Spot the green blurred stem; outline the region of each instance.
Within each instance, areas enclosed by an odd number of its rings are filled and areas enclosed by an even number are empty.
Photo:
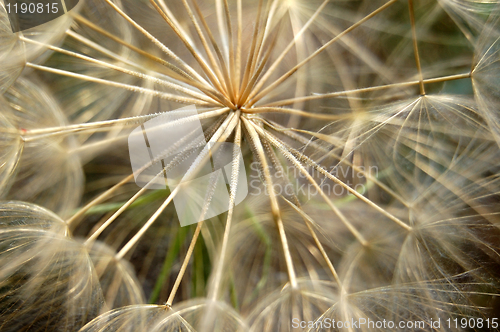
[[[162,287],[170,272],[174,262],[179,252],[181,247],[187,236],[190,227],[179,227],[176,231],[172,238],[174,242],[169,248],[166,255],[161,271],[156,281],[155,286],[151,294],[148,302],[152,304],[156,303],[159,297]]]

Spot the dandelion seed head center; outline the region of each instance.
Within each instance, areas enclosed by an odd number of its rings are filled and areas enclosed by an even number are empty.
[[[236,104],[232,109],[232,111],[236,111],[235,112],[239,110],[244,107],[244,105],[240,105]]]

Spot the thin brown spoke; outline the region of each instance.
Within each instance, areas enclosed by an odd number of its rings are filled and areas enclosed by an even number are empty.
[[[189,246],[175,281],[169,296],[165,304],[166,308],[171,308],[174,299],[181,282],[185,273],[188,264],[193,252],[202,227],[204,222],[202,219],[199,223],[198,221],[196,228]]]
[[[339,115],[332,114],[312,113],[297,109],[286,108],[276,107],[256,107],[254,108],[242,108],[243,112],[248,114],[271,113],[278,113],[291,114],[298,115],[310,118],[325,120],[353,119],[356,115],[351,113],[345,114],[337,114]]]
[[[186,47],[201,67],[203,71],[208,77],[211,82],[215,86],[221,91],[223,91],[220,80],[216,76],[212,71],[205,61],[193,47],[188,41],[182,33],[173,23],[170,19],[163,11],[158,5],[155,0],[150,0],[151,3],[166,22],[176,34],[179,39],[183,42]]]
[[[224,86],[228,93],[230,99],[233,104],[236,104],[233,87],[231,83],[232,79],[231,79],[227,64],[221,51],[213,35],[211,30],[208,25],[198,5],[196,0],[193,0],[193,4],[198,16],[201,21],[214,49],[220,64],[220,68],[222,68],[223,80]]]
[[[178,56],[162,43],[140,25],[129,17],[126,13],[110,0],[104,0],[119,14],[128,22],[133,26],[145,36],[154,44],[161,50],[170,57],[188,72],[192,76],[198,80],[203,83],[208,84],[198,73]]]
[[[139,169],[135,174],[139,174],[144,170],[160,160],[163,160],[163,158],[174,150],[181,144],[186,145],[182,152],[172,160],[145,185],[124,204],[110,217],[86,240],[85,244],[91,243],[115,220],[132,204],[162,176],[166,179],[166,175],[172,168],[177,166],[183,159],[189,151],[195,151],[195,147],[203,146],[205,142],[205,137],[196,139],[197,134],[197,130],[195,130],[182,138],[174,147],[163,152],[153,160],[151,160]],[[149,229],[150,225],[147,223],[145,227]],[[168,186],[166,182],[164,186]],[[193,135],[195,139],[193,142]],[[152,219],[151,223],[155,221]]]
[[[420,81],[411,81],[384,85],[357,89],[351,90],[341,91],[329,93],[303,97],[293,98],[259,105],[259,107],[269,107],[284,106],[292,104],[298,102],[303,102],[312,100],[316,100],[339,97],[344,95],[357,94],[366,92],[370,92],[379,90],[403,87],[416,85],[420,85]],[[472,73],[462,73],[464,74],[459,74],[428,79],[423,80],[423,83],[427,84],[443,82],[461,79],[470,78]]]
[[[163,113],[156,113],[147,115],[124,118],[111,120],[107,120],[87,123],[76,124],[58,127],[53,127],[25,130],[23,133],[23,141],[30,141],[38,139],[42,137],[63,135],[85,131],[96,131],[100,129],[116,126],[136,126]],[[213,111],[208,111],[192,117],[199,119],[205,119],[217,116],[228,112],[228,108],[224,108]],[[182,119],[184,120],[190,118],[190,116]]]
[[[119,43],[137,53],[165,67],[166,74],[173,79],[180,81],[197,88],[213,99],[223,103],[226,107],[231,107],[231,104],[228,99],[216,90],[206,82],[203,83],[195,79],[179,68],[169,62],[164,60],[138,48],[115,36],[109,33],[81,16],[75,15],[75,19],[107,37]],[[109,52],[109,51],[76,33],[68,29],[67,34],[81,42],[109,56],[116,57]],[[128,59],[120,59],[123,61],[128,62]],[[133,65],[142,69],[142,67],[134,64]]]
[[[202,210],[199,221],[189,247],[180,269],[169,296],[165,304],[166,308],[170,308],[172,304],[183,277],[198,238],[203,224],[204,216],[209,205],[205,204]],[[239,117],[235,116],[236,113],[231,113],[225,120],[210,140],[209,143],[223,142],[229,137],[239,123]],[[208,162],[207,157],[210,158],[209,154],[203,154],[203,150],[197,159],[193,162],[193,166],[197,167],[201,164],[196,160],[201,159],[205,162]],[[181,181],[185,181],[185,178],[194,175],[191,167]]]
[[[188,81],[194,81],[194,78],[178,67],[171,63],[158,57],[157,57],[150,53],[140,49],[103,29],[97,25],[83,17],[77,14],[73,14],[74,19],[78,22],[85,25],[93,30],[114,41],[147,58],[161,64],[170,70],[174,73],[184,78]],[[79,35],[75,33],[70,30],[74,34]]]
[[[223,77],[221,71],[220,64],[218,64],[212,51],[210,48],[208,43],[198,21],[195,16],[191,8],[186,0],[182,0],[183,4],[186,11],[192,23],[205,51],[208,57],[212,67],[218,79],[221,84],[223,83]],[[219,85],[219,88],[223,86]],[[224,91],[227,93],[227,90]]]
[[[363,201],[373,208],[393,221],[400,226],[408,231],[412,231],[412,228],[398,218],[377,205],[367,198],[360,194],[355,190],[347,185],[339,179],[321,167],[308,157],[300,152],[286,146],[277,138],[255,125],[254,126],[255,130],[257,130],[261,136],[268,140],[272,144],[278,148],[285,156],[289,160],[305,175],[313,185],[317,184],[301,163],[311,166],[320,173],[341,186],[359,199]],[[323,197],[327,203],[330,202],[329,206],[335,207],[324,193],[322,189],[318,186],[318,191]],[[361,241],[363,239],[357,230],[347,221],[346,227],[348,224],[353,235],[358,234]]]
[[[333,265],[321,242],[317,236],[312,226],[316,224],[312,218],[303,211],[303,209],[285,198],[286,197],[281,198],[287,203],[302,217],[307,228],[313,238],[315,243],[321,254],[334,278],[338,285],[342,288],[342,283],[338,275],[336,270]]]
[[[278,79],[272,83],[264,89],[256,94],[249,102],[249,106],[253,105],[264,96],[268,94],[272,90],[282,83],[291,76],[298,70],[321,53],[328,47],[337,41],[345,35],[384,10],[393,4],[398,0],[390,0],[385,4],[374,11],[346,29],[342,32],[326,43],[313,53],[305,59],[303,60]]]
[[[46,47],[51,50],[70,56],[111,69],[145,80],[150,81],[154,83],[176,91],[190,96],[209,103],[220,103],[216,100],[212,100],[208,98],[204,95],[183,87],[177,84],[172,83],[153,76],[148,75],[138,72],[121,67],[104,61],[99,60],[77,53],[53,46],[35,41],[23,37],[19,37],[26,42],[39,45]]]
[[[236,76],[235,61],[235,53],[233,35],[232,25],[231,18],[228,1],[224,0],[224,7],[225,17],[227,28],[228,33],[229,63],[229,72],[230,82],[227,83],[231,85],[232,96],[236,96],[237,92],[236,82],[237,80]],[[234,103],[237,101],[234,99]]]
[[[67,71],[44,66],[38,65],[31,63],[27,63],[26,66],[38,70],[82,80],[119,88],[138,93],[149,95],[163,99],[185,104],[192,104],[202,106],[212,106],[215,104],[211,102],[210,103],[196,99],[187,97],[183,97],[176,95],[146,88],[138,87],[136,86],[98,78],[86,75],[79,74]]]
[[[235,77],[236,83],[235,88],[236,96],[236,100],[239,100],[241,79],[241,68],[242,62],[241,64],[242,58],[241,60],[242,54],[242,32],[243,28],[242,7],[242,0],[237,0],[237,33],[236,56],[236,61],[235,59],[236,67]]]
[[[316,189],[322,198],[339,218],[341,221],[353,235],[362,245],[366,246],[367,244],[366,240],[338,208],[331,201],[326,195],[320,187],[295,156],[292,155],[285,146],[276,139],[272,137],[268,134],[262,129],[248,120],[246,120],[256,133],[258,135],[267,140],[281,152],[288,160],[292,162],[293,166],[297,168]]]
[[[330,0],[325,0],[315,12],[304,25],[299,32],[295,35],[293,40],[288,44],[278,57],[269,68],[259,81],[257,85],[255,86],[255,90],[259,91],[270,77],[276,70],[286,55],[292,48],[302,36],[303,34],[315,20]],[[254,96],[252,95],[249,97],[251,98]]]
[[[272,20],[273,20],[276,9],[278,5],[279,0],[272,0],[274,2],[268,1],[268,6],[266,6],[265,15],[264,19],[265,21],[263,26],[259,33],[257,45],[250,68],[250,74],[253,74],[258,63],[262,52],[263,47],[266,41],[266,38],[270,29]]]
[[[231,227],[237,188],[240,164],[240,158],[239,153],[241,145],[241,122],[239,121],[235,131],[233,160],[231,168],[232,167],[230,187],[229,206],[223,238],[217,265],[214,271],[214,281],[212,289],[211,287],[209,298],[215,301],[217,298],[223,274],[223,269],[227,252]]]
[[[121,259],[131,250],[144,234],[151,226],[170,203],[180,189],[180,185],[172,191],[168,197],[143,226],[132,238],[131,240],[127,242],[123,248],[115,255],[116,259]]]
[[[121,187],[125,184],[129,182],[134,178],[134,174],[130,174],[118,183],[101,194],[95,198],[76,213],[69,219],[65,222],[69,225],[71,225],[80,218],[93,207],[103,201],[109,197]],[[208,134],[213,133],[214,129],[215,128],[211,128],[207,130]],[[144,165],[143,169],[149,167],[150,163]],[[205,116],[210,115],[207,111],[203,116],[206,118],[208,118]],[[223,109],[224,113],[228,111],[228,109]],[[139,174],[142,170],[138,170]],[[217,113],[223,110],[218,110]],[[222,111],[221,115],[224,114]]]
[[[221,89],[224,82],[220,66],[217,62],[211,49],[210,48],[203,32],[198,21],[195,16],[191,8],[186,0],[182,0],[183,4],[186,11],[189,17],[194,26],[198,36],[207,55],[211,64],[212,68],[216,75],[219,81],[219,89]],[[226,92],[227,94],[227,90],[223,90]],[[233,103],[233,101],[230,102]]]
[[[135,175],[132,173],[119,182],[95,198],[87,204],[65,222],[69,225],[71,225],[93,207],[105,200],[109,197],[125,184],[133,180]]]
[[[281,28],[281,23],[280,26],[277,28],[273,38],[265,53],[263,58],[249,82],[247,84],[245,90],[241,94],[239,98],[239,103],[244,104],[248,98],[249,95],[252,91],[257,80],[263,71],[265,66],[266,65],[275,46],[279,35],[279,31]]]
[[[174,189],[160,207],[150,218],[145,224],[123,248],[116,254],[116,258],[119,259],[123,258],[126,253],[129,252],[156,220],[159,216],[170,203],[178,192],[178,191],[182,189],[182,183],[185,183],[197,174],[201,166],[205,164],[210,157],[204,149],[193,163],[184,176],[181,184]],[[210,144],[221,140],[226,140],[235,127],[235,120],[234,113],[230,113],[223,124],[218,129],[211,139]],[[199,217],[202,219],[208,206],[205,206],[203,214]],[[163,174],[162,170],[159,174]]]
[[[282,127],[275,123],[271,123],[265,120],[266,125],[279,132],[281,132],[295,140],[307,145],[312,145],[313,148],[323,151],[329,156],[339,159],[341,163],[351,167],[357,172],[363,175],[367,179],[373,182],[383,190],[406,206],[408,205],[405,199],[391,189],[386,185],[370,174],[354,164],[343,158],[332,149],[328,149],[321,145],[314,142],[310,142],[310,140],[300,135],[291,133],[291,131],[303,133],[316,137],[335,146],[339,147],[343,146],[343,142],[339,139],[330,137],[331,136],[309,131]]]
[[[296,288],[297,284],[295,271],[292,260],[288,242],[286,235],[276,194],[274,190],[273,184],[266,157],[263,147],[260,141],[259,136],[255,130],[255,126],[243,116],[241,118],[245,126],[249,141],[262,167],[263,175],[266,182],[266,185],[269,191],[269,197],[273,218],[277,228],[280,238],[288,273],[290,283],[292,288]]]
[[[259,0],[256,20],[253,33],[251,46],[249,51],[241,85],[241,88],[244,90],[246,87],[250,78],[251,71],[251,67],[252,63],[258,36],[262,11],[263,0]],[[242,104],[241,98],[240,96],[236,106],[241,106]]]

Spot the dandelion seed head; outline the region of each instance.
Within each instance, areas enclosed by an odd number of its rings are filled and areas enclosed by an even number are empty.
[[[0,96],[11,85],[22,71],[24,64],[24,50],[22,42],[20,42],[12,31],[6,9],[2,0],[0,3],[0,40],[2,41],[0,45],[0,59],[2,63],[2,68],[0,71]]]
[[[21,131],[27,144],[20,164],[17,184],[30,180],[30,184],[11,191],[21,199],[36,201],[65,216],[67,211],[74,211],[67,223],[87,237],[85,253],[90,252],[107,302],[101,310],[144,301],[138,283],[124,260],[129,257],[143,278],[161,267],[151,298],[164,306],[133,305],[102,313],[81,331],[204,331],[289,331],[293,318],[315,322],[327,317],[342,320],[365,318],[403,320],[479,316],[494,289],[498,238],[498,157],[495,77],[497,28],[483,29],[499,17],[487,1],[283,1],[166,1],[90,0],[67,18],[75,21],[64,38],[43,33],[20,39],[33,50],[49,49],[44,55],[28,50],[26,67],[52,83],[53,96],[35,86],[15,90],[28,81],[22,77],[5,94],[13,110],[6,120]],[[171,202],[185,194],[178,188],[155,192],[133,186],[125,143],[130,128],[186,104],[196,106],[204,135],[181,149],[178,161],[162,165],[163,171],[186,161],[185,178],[193,177],[218,151],[190,153],[190,145],[223,142],[234,143],[232,164],[250,167],[257,183],[250,193],[259,196],[237,205],[236,193],[241,183],[237,166],[227,175],[227,211],[212,219],[203,220],[215,194],[214,186],[195,195],[202,198],[203,211],[190,228],[169,225],[177,218]],[[83,185],[81,164],[88,164],[85,205],[75,212]],[[38,164],[52,157],[61,177],[52,169],[26,168],[26,161]],[[35,242],[36,235],[22,233],[18,241]],[[39,108],[22,97],[42,100]],[[325,190],[327,185],[342,189],[340,193]],[[471,76],[476,100],[469,92]],[[29,146],[44,147],[42,155]],[[27,140],[35,132],[48,134]],[[78,190],[70,196],[68,183]],[[22,121],[22,109],[30,118]],[[475,67],[471,45],[476,51]],[[44,290],[36,285],[29,290]],[[4,172],[13,173],[11,165]]]
[[[78,154],[74,152],[79,145],[73,137],[44,137],[37,140],[24,142],[22,156],[19,161],[14,183],[7,197],[11,199],[30,201],[41,205],[63,216],[68,215],[77,205],[81,197],[83,182],[83,174]],[[4,97],[8,106],[5,114],[9,120],[16,128],[33,129],[56,127],[66,124],[66,120],[60,108],[46,87],[34,78],[22,77],[15,82],[13,86],[6,91]]]
[[[89,244],[89,256],[92,261],[102,289],[105,300],[105,305],[101,310],[101,314],[112,309],[132,305],[142,304],[146,302],[141,286],[129,262],[116,258],[116,252],[104,243],[97,241]]]
[[[0,278],[2,303],[0,308],[1,328],[6,331],[43,331],[48,329],[67,330],[76,330],[97,315],[103,302],[102,292],[89,257],[81,244],[68,237],[65,223],[51,212],[33,205],[19,202],[2,203],[0,210],[2,222],[0,229],[0,263],[2,267]]]
[[[3,197],[10,187],[13,181],[16,167],[20,157],[22,149],[22,143],[21,139],[17,133],[17,128],[3,115],[8,113],[8,107],[4,99],[0,97],[0,128],[5,134],[0,137],[0,197]]]
[[[45,230],[49,230],[54,233],[64,235],[68,233],[68,228],[66,223],[58,216],[52,212],[35,204],[18,201],[4,201],[0,204],[1,224],[3,229],[16,229],[31,228]]]
[[[156,332],[191,331],[201,331],[199,332],[218,331],[225,332],[234,331],[239,332],[248,331],[248,326],[240,315],[231,307],[224,302],[212,301],[205,299],[197,299],[176,304],[168,313],[168,316],[158,321],[158,322],[152,331]]]
[[[287,285],[280,290],[268,295],[255,309],[249,316],[250,331],[281,331],[292,330],[290,326],[293,319],[297,321],[313,322],[338,301],[339,297],[336,293],[336,289],[325,283],[304,280],[300,280],[298,288],[293,288]]]
[[[500,35],[498,18],[493,17],[484,28],[478,39],[474,62],[476,65],[471,75],[476,100],[482,114],[490,127],[495,139],[500,143],[499,132],[499,122],[495,106],[499,99],[499,94],[495,87],[498,81],[499,65],[498,54],[500,45],[498,39]],[[493,13],[498,13],[499,9],[497,5]]]
[[[122,332],[145,331],[151,330],[160,318],[166,315],[165,307],[153,305],[134,305],[112,310],[100,315],[84,326],[78,331],[81,332],[113,331]]]

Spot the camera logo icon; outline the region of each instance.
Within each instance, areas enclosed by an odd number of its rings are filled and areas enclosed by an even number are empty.
[[[128,138],[129,153],[135,181],[139,187],[149,189],[168,189],[175,194],[173,201],[181,226],[193,224],[214,217],[229,210],[230,185],[233,174],[238,174],[235,196],[235,205],[239,204],[248,194],[247,179],[242,155],[238,145],[231,143],[207,143],[195,106],[188,106],[177,110],[164,113],[146,122],[132,131]],[[238,167],[238,173],[233,172],[233,167]],[[239,159],[239,163],[234,163],[235,158]]]

